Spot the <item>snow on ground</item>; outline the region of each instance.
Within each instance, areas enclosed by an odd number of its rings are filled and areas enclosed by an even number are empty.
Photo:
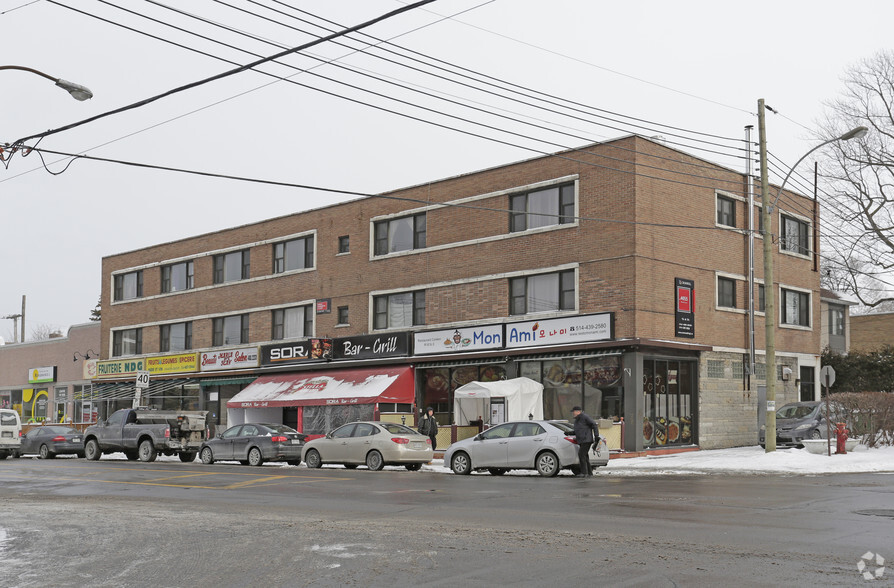
[[[833,446],[832,456],[813,454],[804,449],[782,449],[769,453],[759,446],[729,449],[693,451],[673,454],[630,458],[621,458],[613,456],[608,466],[596,469],[597,476],[624,476],[686,474],[707,474],[720,473],[762,475],[811,475],[835,473],[854,473],[877,472],[894,473],[894,447],[871,449],[861,446],[845,455],[835,455]],[[423,470],[450,473],[449,467],[445,467],[442,460],[435,460],[429,465],[423,466]],[[532,471],[512,471],[508,475],[538,475]],[[567,470],[561,475],[572,475]]]

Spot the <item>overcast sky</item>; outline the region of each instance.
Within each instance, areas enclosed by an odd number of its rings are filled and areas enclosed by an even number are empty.
[[[769,148],[783,170],[814,145],[810,131],[822,114],[824,103],[839,94],[845,68],[890,46],[894,4],[888,0],[840,2],[771,2],[538,0],[440,0],[364,29],[367,34],[322,44],[273,64],[235,75],[42,139],[42,149],[364,193],[386,191],[628,134],[658,135],[699,156],[744,172],[741,151],[745,125],[756,125],[757,99],[762,98],[779,113],[768,118]],[[0,70],[0,144],[92,117],[279,52],[328,33],[310,23],[333,22],[331,29],[355,25],[406,5],[395,0],[259,1],[227,0],[235,8],[205,0],[160,3],[119,0],[103,3],[81,0],[0,0],[0,28],[4,49],[0,64],[30,67],[89,87],[96,97],[79,103],[38,75]],[[26,294],[26,338],[39,326],[60,329],[87,321],[100,295],[101,257],[350,199],[344,195],[135,168],[92,161],[46,156],[48,174],[36,153],[14,155],[0,171],[0,235],[0,316],[17,313]],[[548,93],[555,107],[512,92]],[[0,321],[0,336],[12,342],[12,320]],[[464,74],[460,77],[411,60],[408,56]],[[389,39],[402,48],[384,45],[390,52],[368,46]],[[180,6],[202,21],[163,7]],[[405,65],[439,74],[435,78]]]

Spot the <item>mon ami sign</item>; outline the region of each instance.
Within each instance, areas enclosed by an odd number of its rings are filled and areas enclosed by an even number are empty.
[[[613,339],[613,313],[594,314],[507,324],[506,329],[506,348],[513,348],[572,343],[578,343],[608,340]]]

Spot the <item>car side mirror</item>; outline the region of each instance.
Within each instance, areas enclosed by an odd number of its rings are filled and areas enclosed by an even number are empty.
[[[332,439],[332,432],[327,432],[325,436],[326,439]]]
[[[483,440],[483,435],[481,434],[479,434],[474,437],[475,442],[476,441],[480,441]]]

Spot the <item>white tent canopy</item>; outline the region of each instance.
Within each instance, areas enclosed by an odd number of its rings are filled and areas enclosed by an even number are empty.
[[[512,379],[489,382],[473,381],[456,389],[454,395],[454,419],[457,425],[469,425],[471,421],[482,419],[485,423],[493,425],[501,422],[543,418],[543,385],[528,378],[521,377]]]

